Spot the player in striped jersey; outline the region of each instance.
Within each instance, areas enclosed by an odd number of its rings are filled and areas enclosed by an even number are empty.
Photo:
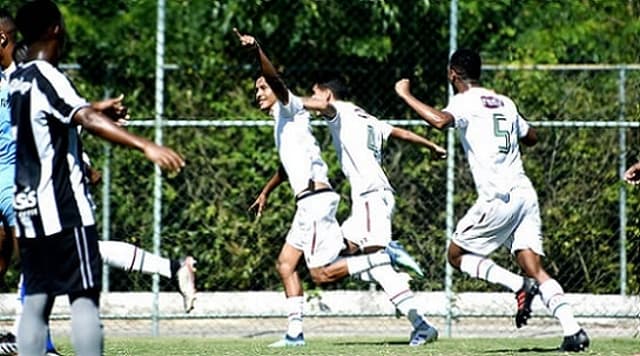
[[[403,140],[426,147],[438,158],[446,158],[446,150],[434,143],[410,131],[392,126],[379,120],[357,105],[344,100],[348,94],[347,87],[339,77],[317,82],[313,87],[313,98],[326,102],[335,110],[335,116],[325,116],[343,173],[350,183],[352,204],[351,214],[341,227],[344,236],[366,254],[382,250],[389,245],[393,246],[392,237],[392,218],[395,204],[394,191],[381,165],[383,142],[390,137]],[[411,291],[408,280],[404,278],[389,265],[382,265],[365,272],[367,280],[374,280],[380,284],[394,305],[403,315],[407,316],[413,327],[409,345],[414,346],[437,340],[437,330],[429,324],[422,309]]]
[[[152,161],[165,169],[180,170],[184,165],[184,160],[172,150],[131,134],[112,123],[110,119],[90,107],[64,75],[56,67],[66,34],[61,14],[54,2],[43,0],[23,4],[16,17],[16,24],[28,47],[26,61],[12,74],[10,82],[10,97],[11,115],[16,137],[16,162],[14,204],[17,220],[17,230],[26,294],[18,335],[18,346],[22,354],[43,354],[47,328],[47,321],[56,295],[67,294],[70,298],[72,321],[72,340],[76,353],[84,355],[101,355],[103,340],[98,309],[101,277],[101,259],[98,250],[96,228],[82,161],[82,145],[76,126],[83,126],[87,131],[113,142],[141,150]]]
[[[519,142],[529,146],[537,142],[536,131],[526,121],[510,98],[480,86],[481,59],[478,53],[467,49],[460,49],[454,53],[449,61],[448,78],[456,94],[450,98],[447,107],[441,111],[422,103],[411,94],[409,81],[404,79],[397,82],[395,88],[398,95],[427,122],[438,129],[456,127],[472,173],[478,195],[476,202],[458,224],[448,251],[448,260],[451,265],[473,277],[501,284],[515,292],[518,303],[516,327],[525,325],[530,316],[532,299],[537,294],[562,325],[564,338],[560,348],[564,351],[583,351],[589,346],[589,337],[578,324],[558,282],[549,276],[542,266],[541,259],[543,255],[541,225],[537,194],[523,168],[519,147]],[[526,275],[535,279],[535,282],[500,267],[487,256],[502,245],[509,248]]]
[[[283,339],[271,344],[271,347],[300,346],[305,344],[302,329],[303,306],[304,302],[302,285],[295,269],[303,255],[314,282],[323,283],[335,281],[347,275],[358,275],[380,265],[388,265],[392,263],[390,255],[386,253],[375,253],[339,259],[343,244],[343,239],[340,227],[335,217],[339,196],[333,191],[327,176],[327,167],[320,155],[320,149],[311,131],[309,123],[310,117],[309,110],[331,110],[326,103],[316,99],[298,97],[289,91],[272,64],[255,39],[249,35],[243,35],[234,29],[242,45],[255,51],[261,67],[261,75],[256,81],[256,100],[260,109],[270,113],[275,120],[274,131],[275,144],[280,160],[280,167],[264,187],[251,208],[256,208],[259,217],[262,212],[270,192],[287,179],[295,196],[297,208],[293,222],[278,258],[277,269],[284,286],[289,314],[288,321],[288,329]]]

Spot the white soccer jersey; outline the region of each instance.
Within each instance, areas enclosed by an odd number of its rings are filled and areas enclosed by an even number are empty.
[[[383,142],[387,140],[394,127],[379,120],[361,108],[349,102],[335,101],[333,104],[337,111],[335,118],[327,120],[335,149],[343,172],[350,182],[352,196],[357,196],[378,189],[384,189],[393,190],[381,166]]]
[[[489,200],[497,196],[502,196],[516,187],[531,187],[531,183],[525,174],[520,156],[518,139],[526,135],[530,126],[517,110],[516,106],[510,98],[481,87],[473,87],[468,90],[453,96],[444,111],[451,113],[455,119],[455,125],[458,129],[461,142],[469,163],[479,198]]]
[[[295,196],[309,187],[309,180],[329,184],[327,173],[327,166],[321,157],[320,150],[316,140],[311,131],[310,122],[310,113],[304,108],[301,98],[296,96],[289,92],[289,102],[286,106],[277,100],[271,113],[275,120],[274,134],[275,144],[282,164],[288,176],[289,181]]]
[[[46,61],[37,60],[20,65],[10,78],[10,96],[11,116],[16,136],[16,161],[14,203],[18,226],[17,235],[23,237],[35,237],[50,236],[68,228],[83,226],[90,226],[95,224],[90,196],[84,181],[82,158],[82,146],[76,126],[70,121],[79,108],[89,106],[88,102],[78,95],[72,84],[61,72]]]

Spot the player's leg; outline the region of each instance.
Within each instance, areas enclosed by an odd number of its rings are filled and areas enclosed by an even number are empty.
[[[286,308],[288,315],[288,323],[287,330],[283,339],[271,344],[270,347],[300,346],[304,345],[303,328],[303,313],[304,301],[302,284],[296,269],[299,262],[302,256],[302,251],[296,248],[287,242],[283,246],[276,262],[276,268],[284,287],[286,299]]]
[[[516,251],[517,262],[529,277],[535,278],[539,285],[538,289],[541,297],[544,304],[553,316],[558,319],[563,329],[564,340],[561,346],[562,351],[581,351],[586,349],[590,343],[588,337],[575,318],[571,306],[567,301],[562,286],[554,279],[549,276],[542,266],[540,255],[529,249]]]
[[[409,284],[410,277],[405,273],[399,273],[392,266],[388,251],[388,246],[391,241],[392,231],[392,219],[395,202],[392,192],[381,191],[369,194],[353,201],[351,216],[342,224],[342,231],[348,239],[354,239],[362,244],[361,248],[366,251],[379,251],[367,255],[347,258],[346,260],[351,274],[360,276],[367,280],[374,280],[382,287],[386,294],[397,310],[407,317],[413,328],[410,338],[410,345],[417,346],[437,339],[437,330],[432,326],[424,315],[424,311],[419,304],[412,291]],[[366,263],[359,263],[357,257],[362,260],[367,259]],[[375,257],[381,259],[380,261],[374,261]],[[382,260],[385,256],[390,259]]]
[[[453,267],[465,273],[471,277],[488,281],[495,284],[499,284],[515,292],[521,289],[524,283],[524,278],[498,265],[491,259],[487,257],[472,253],[459,246],[456,241],[452,241],[449,246],[448,251],[448,261]]]
[[[108,241],[100,240],[98,243],[103,262],[112,267],[122,269],[128,272],[138,272],[148,274],[157,273],[167,278],[175,280],[184,299],[184,306],[187,313],[193,309],[196,297],[195,278],[195,265],[196,261],[190,255],[180,260],[165,258],[144,250],[132,244],[120,241]]]
[[[175,276],[180,265],[178,261],[162,257],[146,251],[132,244],[120,241],[108,241],[100,240],[98,243],[100,252],[104,263],[112,267],[123,269],[127,272],[136,272],[152,274],[157,273],[167,278],[171,278]]]
[[[43,293],[32,294],[25,297],[23,309],[17,335],[18,348],[23,355],[41,355],[45,354],[46,350],[45,346],[48,327],[47,326],[50,313],[53,306],[54,297]]]
[[[0,165],[0,220],[3,224],[0,228],[0,277],[3,277],[9,267],[13,254],[17,249],[17,243],[14,236],[15,216],[13,205],[13,189],[14,165]]]
[[[76,354],[81,355],[98,356],[102,355],[103,347],[103,336],[102,327],[99,314],[99,299],[100,291],[97,289],[92,289],[69,294],[69,300],[71,308],[71,340]]]
[[[517,263],[529,277],[534,278],[539,286],[537,288],[543,302],[549,310],[561,323],[565,338],[561,347],[566,351],[580,351],[589,346],[589,340],[586,334],[575,320],[571,306],[567,303],[562,286],[544,270],[540,259],[544,254],[542,240],[541,223],[538,200],[534,190],[516,191],[516,197],[521,197],[523,202],[520,214],[521,218],[517,227],[514,231],[511,247],[511,251],[515,254]]]
[[[19,302],[16,308],[16,314],[14,318],[14,323],[12,329],[14,334],[17,335],[19,328],[21,318],[23,309],[24,302],[26,294],[25,284],[23,282],[23,275],[20,275],[20,277],[17,289],[17,299]],[[47,330],[45,346],[47,355],[57,355],[59,354],[52,339],[51,334],[49,323],[47,321]]]
[[[513,273],[498,265],[492,260],[486,256],[502,245],[509,239],[514,228],[518,221],[517,213],[518,205],[511,199],[504,200],[496,198],[490,201],[478,201],[472,206],[464,217],[460,220],[448,249],[448,261],[455,268],[467,274],[471,277],[485,280],[492,283],[500,284],[515,292],[524,286],[524,278],[517,274]]]

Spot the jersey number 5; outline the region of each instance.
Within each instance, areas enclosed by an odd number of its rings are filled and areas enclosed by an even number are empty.
[[[499,152],[505,154],[510,151],[511,145],[510,132],[506,130],[500,129],[500,121],[507,121],[504,115],[500,113],[493,114],[494,132],[495,137],[499,138],[504,139],[504,145],[498,145]]]

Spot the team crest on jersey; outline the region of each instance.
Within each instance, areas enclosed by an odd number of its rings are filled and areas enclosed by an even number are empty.
[[[493,109],[498,108],[504,106],[504,105],[503,101],[496,97],[492,96],[481,96],[480,98],[483,103],[484,106],[488,108]]]

